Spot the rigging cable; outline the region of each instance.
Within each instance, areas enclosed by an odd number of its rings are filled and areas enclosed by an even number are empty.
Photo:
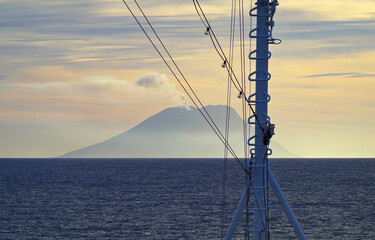
[[[205,27],[206,27],[206,31],[209,35],[213,45],[218,54],[223,61],[223,65],[222,66],[227,69],[229,75],[233,75],[236,81],[235,83],[233,79],[234,78],[231,78],[233,83],[237,90],[241,93],[243,92],[241,86],[241,85],[236,76],[231,66],[228,62],[228,60],[216,36],[214,32],[199,3],[198,0],[193,0],[194,5],[197,13]]]
[[[206,32],[208,32],[213,45],[216,51],[222,60],[224,61],[223,66],[226,67],[229,76],[230,76],[234,86],[240,92],[240,96],[247,102],[249,107],[253,114],[257,122],[264,135],[265,131],[260,122],[252,106],[250,101],[246,97],[245,91],[243,90],[244,88],[239,82],[233,70],[230,62],[228,62],[227,57],[226,57],[216,36],[198,1],[199,0],[193,0],[194,5],[197,12],[202,22],[206,28]],[[251,187],[254,191],[254,187],[251,181],[249,181]],[[256,203],[259,207],[258,200],[254,194]],[[245,63],[241,62],[241,67],[243,67]],[[264,229],[267,229],[266,226],[263,225]],[[233,76],[235,78],[236,82],[233,80]],[[241,56],[244,56],[244,51],[242,51],[243,55]],[[248,173],[247,174],[248,176],[252,176]],[[244,61],[242,57],[241,59],[243,62]],[[203,17],[205,19],[205,21],[203,21]],[[264,222],[262,219],[262,223],[264,224]],[[203,15],[202,19],[201,13]],[[244,76],[243,79],[244,81]]]
[[[223,137],[219,129],[212,118],[211,117],[204,106],[201,102],[200,100],[185,77],[167,49],[158,35],[150,22],[147,17],[144,13],[137,1],[138,0],[134,0],[135,3],[145,19],[157,38],[167,54],[180,74],[191,91],[199,103],[199,104],[203,109],[204,111],[211,121],[216,129],[220,132],[221,136],[222,137]]]
[[[227,177],[228,152],[226,148],[224,150],[224,158],[223,181],[222,189],[221,210],[221,234],[224,235],[225,233],[225,222],[224,224],[225,216],[226,193]],[[229,64],[233,65],[232,64],[233,60],[234,46],[235,28],[236,0],[232,0],[231,17],[230,33],[229,50]],[[231,92],[232,90],[231,77],[228,72],[227,85],[227,93],[226,112],[225,133],[225,137],[229,142],[229,136],[231,109]]]
[[[228,62],[228,60],[215,34],[198,1],[199,0],[192,0],[194,4],[196,10],[202,22],[206,28],[206,32],[208,31],[211,41],[212,42],[215,49],[219,56],[223,61],[223,65],[221,66],[225,67],[228,72],[228,74],[231,72],[233,76],[231,79],[235,87],[239,92],[239,96],[242,96],[248,104],[259,126],[263,133],[265,135],[265,131],[260,122],[252,106],[250,101],[246,96],[243,89],[234,72],[232,67]],[[204,17],[204,22],[203,20]]]
[[[252,40],[253,39],[249,38],[249,52],[252,52]],[[252,92],[252,89],[251,80],[249,83],[249,93],[251,96]],[[252,28],[252,18],[250,15],[249,19],[250,31]],[[250,59],[249,61],[249,71],[251,74],[252,70],[252,65]],[[253,7],[253,0],[251,0],[250,3],[250,8],[248,9],[252,9]],[[251,136],[251,129],[249,126],[248,131],[248,136]],[[251,107],[250,105],[249,107]]]
[[[240,39],[240,46],[241,68],[242,89],[244,89],[244,94],[247,95],[246,82],[245,75],[246,77],[246,69],[245,46],[245,40],[244,33],[245,29],[244,14],[244,5],[243,0],[239,0],[239,22],[240,27],[239,31]],[[249,145],[248,147],[247,140],[247,122],[243,121],[243,134],[244,144],[243,149],[244,147],[244,160],[245,164],[246,164],[248,157]],[[244,222],[244,240],[249,239],[249,231],[247,231],[247,225],[249,221],[248,208],[247,206],[245,213],[246,218]],[[241,98],[242,100],[242,111],[243,119],[247,119],[247,107],[248,107],[245,100],[247,98]],[[252,175],[245,175],[245,186],[247,186],[248,180],[251,176]],[[247,202],[248,204],[248,199]]]
[[[246,223],[247,227],[249,227],[250,219],[250,215],[249,208],[246,208]],[[250,174],[245,178],[247,179],[246,186],[250,186],[251,181],[252,181],[251,177],[252,177],[250,167],[250,170],[249,168]],[[248,229],[247,229],[245,233],[245,238],[246,240],[250,240],[250,235]],[[252,85],[250,80],[248,90],[249,95],[253,94],[252,93]],[[249,38],[249,52],[252,52],[252,40],[253,39]],[[249,22],[250,30],[252,29],[252,17],[250,16],[249,18]],[[249,71],[251,74],[252,70],[252,67],[251,60],[249,60]],[[247,196],[247,204],[250,200],[250,191],[249,189]],[[251,136],[251,128],[249,125],[248,130],[248,136]],[[251,0],[249,9],[252,9],[253,7],[253,0]],[[250,151],[250,157],[251,157],[252,159],[253,155]],[[249,149],[250,150],[250,146]]]
[[[206,23],[202,21],[203,23],[206,27],[209,32],[210,37],[215,49],[224,62],[224,63],[228,63],[226,66],[228,72],[228,76],[233,76],[229,73],[232,73],[236,81],[236,82],[235,82],[232,77],[231,78],[232,81],[235,87],[239,90],[240,94],[242,97],[248,104],[253,114],[254,115],[258,125],[262,131],[265,136],[265,131],[260,122],[252,106],[251,107],[251,102],[247,99],[245,94],[243,88],[239,82],[231,66],[228,62],[224,52],[223,51],[220,44],[217,39],[215,34],[206,17],[198,1],[199,0],[193,0],[193,2],[197,11],[198,15],[200,15],[198,9],[199,8],[206,22]],[[257,206],[259,206],[258,201],[258,200],[255,195],[254,195]],[[254,187],[251,181],[250,180],[250,186],[254,191]],[[246,175],[251,176],[248,171]],[[267,229],[266,226],[263,225],[264,229]],[[238,85],[240,86],[235,85],[237,81]],[[262,219],[262,224],[264,224],[264,222]],[[218,45],[219,49],[215,46]],[[202,17],[200,16],[201,21]],[[216,44],[215,43],[216,40]]]
[[[193,0],[194,5],[197,12],[202,22],[206,28],[206,32],[208,32],[212,43],[214,47],[220,58],[224,61],[223,66],[226,67],[229,77],[230,75],[234,86],[240,92],[240,96],[247,102],[249,107],[253,114],[257,123],[264,135],[266,135],[265,130],[262,126],[255,112],[249,99],[247,99],[244,89],[246,86],[240,84],[233,70],[230,62],[228,62],[224,52],[222,49],[220,44],[209,22],[204,13],[204,12],[199,3],[198,0]],[[269,234],[269,230],[264,224],[263,218],[262,222],[264,229],[262,232],[266,230],[266,234]],[[251,179],[249,179],[250,186],[254,191],[254,187],[252,183]],[[255,195],[254,195],[257,206],[259,206],[258,201]],[[244,81],[243,73],[241,69],[241,76]],[[266,151],[264,158],[267,159],[267,153]],[[249,61],[250,67],[251,70],[251,61]],[[244,25],[244,20],[240,20]],[[251,178],[251,174],[246,174]],[[267,224],[270,219],[266,219]],[[250,49],[251,47],[251,38],[250,40]],[[242,61],[241,67],[244,66]],[[201,13],[204,17],[202,19]],[[243,55],[244,57],[244,51],[242,51]],[[251,88],[251,82],[250,84],[250,90]],[[241,60],[244,61],[242,57]],[[232,77],[233,74],[234,80]],[[252,23],[251,21],[250,19],[250,23]],[[251,5],[252,7],[252,0]],[[249,130],[250,132],[250,127]]]
[[[244,15],[243,0],[239,0],[238,8],[239,28],[239,40],[240,62],[240,67],[241,86],[244,91],[245,96],[246,94],[246,82],[245,78],[246,72],[245,64],[246,60],[245,61],[244,36]],[[247,150],[248,146],[247,141],[247,123],[246,121],[242,121],[243,135],[243,139],[244,161],[246,165],[248,152]],[[245,102],[243,97],[241,97],[242,113],[242,119],[247,119],[246,102]],[[246,240],[249,234],[248,235],[247,226],[247,221],[248,220],[244,221],[244,239]],[[247,184],[247,181],[248,175],[245,175],[245,184]]]
[[[144,13],[136,1],[134,0],[146,20],[166,52],[183,78],[198,101],[200,105],[207,115],[204,114],[189,92],[187,90],[171,67],[165,59],[157,47],[143,27],[125,0],[122,0],[125,5],[128,9],[133,17],[153,46],[156,51],[180,85],[193,103],[207,122],[215,133],[231,154],[243,170],[248,174],[248,170],[243,166],[241,162],[232,148],[226,140],[220,130],[217,126],[214,121],[205,108],[191,87],[173,59],[169,53],[149,21]]]
[[[125,0],[122,0],[125,5],[128,9],[139,26],[151,43],[154,48],[162,59],[175,78],[181,86],[190,99],[197,108],[203,117],[207,122],[211,128],[219,138],[222,143],[223,143],[242,169],[244,171],[249,175],[251,175],[250,174],[247,169],[243,166],[241,162],[232,148],[226,140],[221,132],[217,127],[213,120],[210,116],[206,110],[205,112],[207,113],[208,117],[206,116],[198,106],[198,105],[193,98],[189,93],[178,77],[166,60],[155,44],[141,24]],[[159,37],[158,38],[159,40],[164,47],[166,47],[162,43]],[[187,82],[187,80],[186,79],[181,72],[180,73]],[[173,59],[169,54],[171,60],[175,63]],[[195,95],[197,99],[200,103],[199,98]],[[244,92],[241,92],[242,96],[243,96]],[[231,72],[234,74],[233,69]],[[202,106],[201,104],[202,108],[204,108],[203,104]],[[260,124],[259,123],[260,128],[262,128]],[[256,200],[255,198],[256,202],[258,202],[257,198]],[[148,20],[149,25],[151,25],[149,22]],[[155,30],[154,33],[156,34]],[[252,188],[254,189],[253,185]],[[146,19],[145,15],[144,16]],[[209,121],[211,120],[212,122]]]

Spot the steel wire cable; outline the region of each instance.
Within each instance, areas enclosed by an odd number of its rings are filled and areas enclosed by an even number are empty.
[[[189,93],[176,74],[165,59],[157,47],[143,27],[125,0],[122,0],[125,5],[128,9],[131,14],[152,45],[168,68],[172,74],[181,86],[186,94],[187,94],[189,98],[193,103],[204,118],[218,137],[234,158],[242,169],[248,174],[249,174],[247,170],[242,164],[238,157],[231,146],[230,145],[225,139],[219,128],[217,126],[209,114],[201,103],[200,99],[195,95],[194,95],[205,111],[207,115],[207,116],[204,114],[195,101],[193,97]],[[179,73],[182,75],[186,82],[188,81],[186,79],[181,72]],[[176,64],[171,56],[169,55],[173,63]],[[165,46],[162,43],[159,37],[158,38],[159,40],[166,50]],[[148,22],[151,28],[152,26],[151,24],[148,20]],[[153,32],[156,34],[156,31]]]
[[[204,106],[187,80],[174,60],[162,41],[155,30],[145,14],[136,0],[134,0],[138,8],[141,12],[143,16],[152,30],[162,46],[169,57],[180,74],[191,91],[199,103],[199,104],[212,122],[214,126],[220,133],[222,135],[219,129],[214,121],[209,114]]]
[[[227,74],[232,73],[233,77],[231,77],[233,84],[240,94],[245,100],[249,106],[260,128],[264,135],[265,135],[265,131],[260,122],[257,115],[254,110],[252,106],[250,101],[245,94],[243,89],[232,67],[228,62],[228,60],[210,24],[205,14],[198,1],[199,0],[192,0],[195,6],[196,11],[204,25],[207,29],[212,43],[214,47],[214,48],[220,57],[226,64],[226,69],[229,73]],[[203,18],[200,15],[202,14]],[[204,22],[203,20],[204,17]]]
[[[241,87],[241,85],[236,76],[231,66],[228,62],[229,62],[212,28],[209,22],[204,13],[204,12],[199,3],[198,0],[193,0],[194,5],[198,15],[200,18],[202,22],[207,29],[211,40],[214,47],[221,59],[227,64],[226,68],[228,72],[228,74],[230,74],[234,76],[234,80],[232,78],[233,83],[239,92],[243,91]],[[235,79],[236,81],[235,83],[234,81]]]
[[[230,60],[228,61],[214,32],[198,1],[199,0],[193,0],[194,5],[197,12],[201,20],[209,32],[210,37],[214,47],[219,56],[221,57],[224,62],[228,63],[227,69],[228,73],[228,76],[230,76],[234,85],[243,97],[243,98],[248,104],[250,108],[253,113],[258,124],[263,133],[265,134],[265,130],[261,125],[257,116],[254,110],[251,105],[250,101],[246,97],[244,88],[239,82],[232,68]],[[241,48],[241,75],[244,75],[243,69],[244,70],[244,48]],[[243,31],[243,24],[241,27],[241,21],[244,25],[243,14],[240,17],[240,27]],[[263,216],[261,215],[262,224],[264,229],[263,231],[267,231],[267,227],[264,224]],[[240,34],[240,42],[244,40],[244,34]],[[255,194],[254,195],[257,206],[259,206],[258,200]],[[254,191],[254,186],[250,180],[250,186]],[[198,8],[199,8],[203,16],[203,19],[200,15]],[[233,81],[232,74],[236,81],[239,86]],[[250,173],[246,175],[251,176]],[[205,19],[206,23],[202,20]],[[241,78],[245,81],[244,77]],[[196,3],[198,7],[197,9]],[[243,11],[243,4],[242,9]],[[241,20],[242,17],[242,22]]]
[[[244,31],[244,13],[243,0],[239,0],[239,9],[238,7],[239,15],[239,32],[240,46],[239,50],[240,50],[241,65],[241,69],[242,89],[244,89],[244,94],[247,95],[246,90],[246,82],[245,78],[246,74],[246,69],[245,64],[246,66],[245,53],[245,49],[244,42],[245,44]],[[243,137],[244,147],[243,145],[244,153],[244,164],[246,164],[248,156],[247,132],[247,122],[243,121]],[[247,207],[245,212],[244,231],[244,238],[245,240],[249,238],[249,233],[247,230],[247,226],[249,222],[248,207]],[[247,110],[246,112],[247,106],[246,101],[243,99],[246,99],[242,97],[242,115],[244,120],[247,119]],[[245,185],[247,186],[248,179],[251,176],[246,174],[245,177]],[[247,198],[247,204],[248,202],[248,196]]]
[[[247,227],[249,227],[250,219],[250,213],[248,208],[246,208],[246,223]],[[247,178],[247,186],[250,185],[250,184],[252,180],[251,170],[249,169],[250,174],[249,174]],[[249,38],[249,52],[252,52],[252,40],[253,39]],[[249,231],[246,231],[245,234],[245,239],[250,240],[250,236]],[[250,31],[252,28],[252,18],[250,15],[249,20],[249,25]],[[249,95],[253,94],[252,93],[252,85],[250,81],[249,86]],[[249,71],[251,74],[252,70],[252,67],[251,60],[249,60]],[[249,126],[248,131],[248,136],[251,136],[251,126]],[[252,9],[253,7],[253,0],[251,0],[249,9]],[[247,195],[247,202],[251,201],[250,200],[250,190],[249,193]],[[251,153],[250,155],[251,159],[253,156]],[[249,149],[250,151],[250,146]]]
[[[154,48],[162,59],[172,74],[181,86],[190,99],[196,107],[207,122],[211,128],[219,138],[220,140],[225,146],[243,170],[243,171],[247,173],[247,175],[251,175],[248,171],[242,164],[237,156],[234,151],[226,140],[221,132],[217,127],[215,123],[213,126],[214,122],[213,120],[210,116],[206,110],[207,115],[208,114],[209,118],[206,117],[197,104],[179,79],[175,72],[173,70],[163,56],[160,51],[152,40],[139,21],[125,0],[122,0],[139,26],[146,36],[151,43]],[[168,54],[174,64],[176,64],[170,54]],[[160,38],[158,37],[159,40],[165,49],[167,51],[163,43],[162,43]],[[185,79],[183,75],[180,71],[181,76],[182,75],[186,82],[187,82],[186,77]],[[195,95],[195,96],[199,102],[200,102],[199,98]],[[149,25],[153,29],[151,24],[148,20]],[[254,187],[251,182],[252,189],[254,190]],[[255,197],[255,199],[258,206],[258,201]],[[153,30],[156,35],[157,35],[155,30]],[[263,130],[260,124],[259,125],[262,130]],[[233,69],[231,72],[234,74]],[[212,123],[211,123],[209,119],[211,119]],[[217,130],[216,130],[214,126],[216,126]],[[145,18],[147,17],[143,14]],[[256,119],[256,114],[255,117]]]
[[[199,104],[204,110],[204,111],[210,119],[217,130],[219,130],[219,129],[212,118],[211,117],[204,106],[187,80],[174,60],[162,41],[155,30],[145,14],[136,0],[134,0],[138,8],[141,12],[143,16],[152,30],[162,46],[165,51],[182,77],[189,88],[199,103]]]
[[[221,211],[221,234],[224,235],[225,227],[224,223],[225,217],[226,194],[227,176],[227,166],[228,152],[226,148],[224,150],[224,160],[223,179],[222,188]],[[229,48],[229,63],[232,64],[233,60],[234,47],[235,27],[236,0],[232,0],[231,17],[230,33]],[[232,88],[231,79],[228,73],[227,84],[227,92],[226,113],[225,136],[228,141],[229,139],[230,118],[231,114],[230,112],[231,98],[231,92]]]

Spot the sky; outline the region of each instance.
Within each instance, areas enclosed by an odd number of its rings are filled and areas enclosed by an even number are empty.
[[[0,0],[0,158],[15,157],[52,157],[105,140],[128,130],[147,118],[166,108],[190,104],[182,90],[135,22],[121,0],[59,0],[53,1],[31,0]],[[273,139],[293,153],[303,157],[375,157],[375,0],[347,0],[315,1],[280,0],[275,17],[274,37],[282,39],[282,45],[271,45],[272,56],[269,67],[272,78],[269,83],[269,92],[272,98],[269,107],[269,114],[276,125],[276,134]],[[144,0],[139,3],[194,89],[205,105],[226,104],[227,75],[209,39],[204,33],[205,29],[195,12],[192,1]],[[201,4],[224,50],[228,52],[231,1],[201,0]],[[241,108],[239,100],[235,96],[232,106],[239,112]],[[250,2],[244,1],[246,13],[250,7]],[[247,29],[251,23],[247,17]]]

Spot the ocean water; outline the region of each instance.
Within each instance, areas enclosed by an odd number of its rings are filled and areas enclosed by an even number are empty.
[[[245,177],[243,172],[233,161],[229,161],[226,204],[223,213],[221,204],[223,160],[216,159],[0,159],[0,239],[222,239],[224,227],[229,223],[244,187]],[[271,168],[308,239],[375,239],[375,159],[272,159]],[[271,191],[270,232],[271,239],[296,239],[294,232]],[[243,224],[238,227],[237,239],[243,239]]]

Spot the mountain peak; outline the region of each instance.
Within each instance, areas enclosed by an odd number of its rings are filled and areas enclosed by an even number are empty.
[[[222,157],[224,147],[222,143],[202,116],[199,110],[204,111],[203,109],[198,109],[194,107],[187,108],[184,106],[179,106],[165,109],[145,120],[133,128],[103,142],[70,152],[61,156],[67,158],[193,158]],[[243,121],[233,108],[231,108],[230,135],[229,141],[233,149],[238,153],[243,153],[243,140],[242,131]],[[209,105],[204,107],[223,134],[224,133],[225,119],[227,107],[223,105]],[[283,155],[292,155],[276,143]]]

